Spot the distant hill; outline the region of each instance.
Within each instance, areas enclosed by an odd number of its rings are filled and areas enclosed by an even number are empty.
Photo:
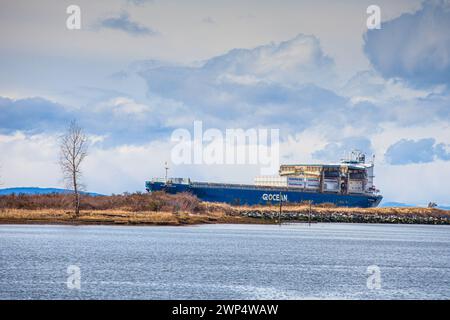
[[[406,203],[396,202],[385,202],[378,205],[381,207],[417,207],[417,205],[405,204]]]
[[[23,194],[31,195],[48,194],[60,194],[71,193],[72,191],[66,189],[54,188],[49,188],[29,187],[18,187],[14,188],[8,188],[0,189],[0,195]],[[81,193],[93,196],[102,196],[102,194],[100,194],[92,192],[83,192]]]
[[[380,204],[380,207],[427,207],[424,205],[419,205],[407,204],[399,202],[385,202]],[[450,210],[450,206],[445,206],[438,205],[437,208],[444,210]]]

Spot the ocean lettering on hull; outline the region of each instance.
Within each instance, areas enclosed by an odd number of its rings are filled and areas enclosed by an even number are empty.
[[[265,193],[262,195],[262,199],[265,201],[280,201],[280,194],[269,194]],[[288,196],[285,194],[281,194],[281,201],[287,202],[288,200]]]

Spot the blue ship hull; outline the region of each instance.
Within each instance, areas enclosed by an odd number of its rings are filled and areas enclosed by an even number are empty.
[[[295,203],[310,201],[314,204],[331,203],[337,206],[348,207],[359,207],[364,208],[371,207],[375,207],[380,203],[382,196],[377,195],[355,194],[322,193],[291,188],[281,187],[264,187],[249,185],[240,185],[212,183],[193,183],[189,184],[179,183],[170,183],[147,181],[146,186],[147,191],[151,192],[156,191],[164,191],[171,194],[183,192],[189,192],[196,196],[203,201],[227,203],[233,205],[252,205],[274,203],[279,203],[280,199],[284,202]]]

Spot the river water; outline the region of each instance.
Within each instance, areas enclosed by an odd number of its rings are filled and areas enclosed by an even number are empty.
[[[335,224],[315,224],[261,225],[206,225],[182,227],[100,226],[0,225],[0,299],[450,299],[450,226],[408,225]]]

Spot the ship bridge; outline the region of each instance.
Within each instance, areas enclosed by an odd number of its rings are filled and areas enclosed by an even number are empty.
[[[257,177],[254,184],[261,185],[275,185],[279,186],[284,185],[295,188],[302,188],[306,190],[321,192],[328,192],[346,194],[373,194],[377,192],[373,184],[373,172],[374,162],[366,163],[364,153],[357,151],[353,151],[349,157],[342,159],[340,163],[332,164],[296,164],[280,165],[279,176],[275,177]]]

